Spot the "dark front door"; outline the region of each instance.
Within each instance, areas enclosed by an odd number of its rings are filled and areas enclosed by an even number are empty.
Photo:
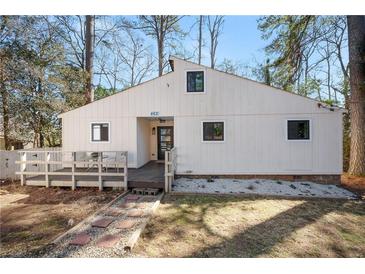
[[[171,126],[167,126],[165,127],[158,127],[158,160],[164,160],[165,158],[165,151],[167,150],[171,150],[173,147],[173,127]]]

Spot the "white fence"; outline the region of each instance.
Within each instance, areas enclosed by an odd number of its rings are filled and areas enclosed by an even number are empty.
[[[6,179],[10,179],[15,180],[20,178],[17,174],[16,176],[16,171],[18,170],[17,166],[15,162],[19,159],[19,155],[17,151],[0,151],[0,178],[1,180]]]
[[[169,151],[165,151],[165,191],[167,192],[171,192],[172,188],[172,184],[174,181],[175,174],[177,162],[177,157],[176,146]]]
[[[15,173],[19,170],[19,165],[15,162],[20,160],[19,151],[29,151],[28,156],[28,160],[44,160],[44,154],[40,152],[49,151],[60,151],[62,148],[57,147],[53,148],[35,148],[18,150],[8,151],[0,151],[0,179],[11,179],[13,180],[20,179],[20,176]],[[27,167],[28,171],[40,171],[41,166],[36,164],[32,164]]]

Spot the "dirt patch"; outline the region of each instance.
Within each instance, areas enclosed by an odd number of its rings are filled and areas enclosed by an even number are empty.
[[[155,215],[147,227],[134,251],[134,256],[145,257],[365,257],[365,201],[294,199],[279,199],[264,197],[239,197],[192,195],[178,196],[166,195]]]
[[[1,244],[0,257],[25,257],[32,256],[41,250],[43,246],[51,241],[58,235],[66,231],[88,216],[121,193],[120,191],[107,190],[101,192],[93,188],[80,188],[74,191],[67,188],[49,188],[25,186],[20,186],[20,182],[7,182],[0,185],[0,215],[1,219],[0,228]]]
[[[344,173],[341,177],[341,185],[346,188],[356,193],[364,199],[365,199],[365,176],[353,176],[346,173]]]

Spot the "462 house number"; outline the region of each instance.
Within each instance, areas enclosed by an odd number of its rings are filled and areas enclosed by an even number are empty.
[[[159,116],[159,112],[155,111],[154,111],[149,114],[152,116]]]

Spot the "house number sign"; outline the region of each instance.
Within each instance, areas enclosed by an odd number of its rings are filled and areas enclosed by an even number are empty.
[[[152,116],[159,116],[159,112],[158,111],[154,111],[149,114]]]

